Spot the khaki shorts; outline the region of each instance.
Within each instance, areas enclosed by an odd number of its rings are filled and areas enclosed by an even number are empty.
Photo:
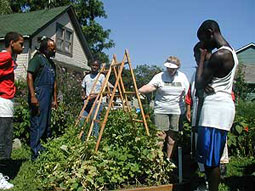
[[[158,129],[158,130],[163,131],[169,131],[169,130],[177,132],[181,129],[182,129],[182,124],[183,115],[175,114],[155,114],[155,124]]]

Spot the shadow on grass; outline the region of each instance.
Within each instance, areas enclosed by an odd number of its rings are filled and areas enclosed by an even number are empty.
[[[15,160],[10,160],[6,162],[5,162],[4,166],[0,167],[2,168],[1,171],[4,175],[8,176],[10,179],[14,179],[17,175],[22,165],[22,163],[26,161],[27,160],[22,159],[19,159]]]
[[[225,184],[229,187],[231,191],[254,191],[255,189],[255,176],[252,176],[246,175],[241,177],[239,176],[233,176],[225,178],[223,182]]]
[[[189,191],[193,190],[199,185],[204,182],[204,178],[199,176],[197,172],[199,171],[198,168],[198,166],[196,160],[193,158],[192,158],[190,154],[185,153],[183,156],[183,162],[182,166],[183,170],[183,183],[178,184],[178,183],[173,185],[173,191]],[[175,169],[177,176],[178,174],[178,169]],[[176,159],[178,162],[177,158]]]
[[[255,172],[255,160],[254,163],[250,164],[251,165],[246,166],[243,172],[245,173],[243,174],[248,174],[249,175]]]

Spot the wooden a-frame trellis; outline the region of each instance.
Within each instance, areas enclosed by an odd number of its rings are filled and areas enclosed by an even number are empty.
[[[81,119],[85,117],[85,121],[80,132],[79,138],[83,137],[85,125],[89,124],[89,129],[86,141],[88,140],[91,135],[94,124],[97,121],[100,125],[100,130],[95,149],[97,152],[105,128],[109,113],[113,106],[113,101],[115,97],[119,97],[121,99],[122,103],[123,110],[129,113],[130,119],[133,126],[135,127],[135,123],[138,122],[143,123],[146,131],[147,135],[149,135],[149,131],[146,119],[138,90],[134,73],[131,64],[130,58],[127,50],[126,50],[122,61],[119,64],[115,55],[114,55],[111,63],[108,70],[104,63],[99,73],[96,78],[91,90],[90,95],[86,99],[84,103],[83,107],[76,121],[76,126],[79,124]],[[84,117],[83,113],[94,91],[97,80],[98,81],[100,73],[106,73],[106,76],[99,93],[97,95],[88,116]],[[142,120],[134,119],[131,113],[131,107],[128,100],[128,95],[133,95],[137,98],[142,118]],[[132,77],[133,87],[134,91],[127,91],[123,82],[122,76],[122,72],[126,64],[127,64]],[[97,115],[104,96],[108,96],[108,106],[106,111],[102,122],[96,120]],[[109,79],[112,73],[115,77],[115,81],[112,92],[110,89],[109,84]],[[91,118],[93,112],[93,118]]]

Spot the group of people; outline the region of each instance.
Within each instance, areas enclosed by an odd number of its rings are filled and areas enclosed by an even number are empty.
[[[221,33],[218,23],[212,20],[207,20],[202,23],[197,32],[197,36],[199,41],[194,48],[194,55],[197,65],[196,71],[192,78],[193,79],[190,83],[185,75],[179,69],[181,65],[180,60],[174,56],[170,56],[164,63],[166,70],[154,76],[150,82],[139,89],[140,93],[144,94],[156,91],[154,106],[155,124],[158,129],[158,135],[162,147],[166,143],[166,160],[171,161],[174,148],[177,142],[178,133],[182,127],[182,122],[186,111],[186,116],[189,121],[192,121],[193,131],[197,138],[195,139],[196,145],[195,151],[197,160],[205,171],[208,181],[210,191],[218,190],[220,179],[220,161],[226,142],[227,134],[231,127],[234,119],[235,111],[235,107],[232,96],[232,89],[235,72],[238,62],[236,54],[234,50],[224,38]],[[57,107],[56,69],[52,59],[56,51],[56,46],[54,41],[49,38],[42,38],[38,51],[29,62],[27,72],[27,81],[29,92],[28,101],[31,113],[30,141],[30,145],[32,152],[32,160],[35,160],[43,149],[40,140],[50,136],[50,128],[49,130],[51,107]],[[16,55],[22,53],[24,40],[21,34],[11,32],[5,35],[5,51],[0,53],[0,149],[1,169],[7,166],[7,162],[10,158],[12,147],[12,129],[13,107],[13,100],[16,90],[14,83],[14,71],[16,64],[15,59]],[[90,95],[90,100],[85,110],[84,115],[88,115],[95,98],[103,83],[105,76],[99,73],[100,64],[99,61],[94,61],[91,65],[91,72],[84,77],[82,84],[84,92],[84,99]],[[0,189],[10,188],[14,186],[7,181],[4,175],[0,171]],[[91,90],[98,74],[100,75],[92,95]],[[97,123],[92,134],[97,137],[99,128]]]
[[[185,113],[184,106],[184,100],[186,103],[186,116],[188,120],[192,122],[193,129],[195,136],[194,142],[196,142],[195,150],[197,162],[199,162],[200,169],[204,169],[207,178],[210,191],[217,191],[220,181],[220,162],[224,149],[227,150],[226,145],[227,134],[231,127],[235,116],[235,107],[233,94],[232,90],[235,73],[238,64],[238,60],[234,50],[224,38],[221,33],[218,23],[213,20],[207,20],[202,23],[197,32],[197,36],[199,41],[194,48],[194,55],[197,65],[196,71],[189,86],[188,80],[185,75],[178,70],[180,66],[180,62],[178,58],[172,56],[168,58],[164,64],[167,70],[154,76],[150,82],[139,89],[140,93],[148,93],[156,90],[155,103],[155,124],[159,131],[158,135],[162,142],[166,141],[167,149],[167,160],[171,161],[172,152],[177,139],[177,134],[181,126],[182,120]],[[193,109],[193,113],[191,118],[191,104]]]
[[[206,20],[199,28],[197,34],[199,41],[194,47],[194,55],[197,67],[190,83],[185,75],[179,69],[181,65],[180,60],[174,56],[168,57],[164,64],[166,70],[154,76],[149,83],[143,86],[139,89],[139,93],[144,94],[156,91],[154,106],[154,114],[155,124],[158,129],[159,144],[162,148],[166,143],[166,161],[172,161],[172,155],[175,145],[177,145],[179,131],[182,129],[182,123],[186,113],[187,120],[192,122],[193,143],[194,143],[193,153],[195,153],[197,161],[201,171],[205,172],[208,185],[210,191],[218,190],[220,179],[220,163],[228,163],[227,143],[226,145],[227,134],[231,127],[234,119],[235,111],[234,98],[232,89],[235,72],[238,64],[238,60],[234,50],[222,36],[218,23],[212,20]],[[95,97],[100,90],[104,79],[103,74],[98,73],[99,67],[97,62],[96,62],[91,65],[92,69],[91,73],[85,76],[82,85],[86,96],[91,95],[91,99],[85,111],[86,116],[92,105]],[[102,75],[97,82],[95,91],[90,95],[91,87],[95,80],[97,75]],[[98,135],[98,126],[96,126],[94,135]],[[205,186],[202,190],[208,190]]]
[[[28,63],[27,74],[28,96],[28,101],[31,115],[30,116],[30,145],[32,153],[32,160],[35,160],[43,149],[40,139],[45,139],[50,136],[50,119],[52,106],[57,107],[56,73],[56,69],[51,57],[54,57],[56,50],[55,42],[51,39],[46,37],[42,37],[38,51]],[[10,168],[10,160],[12,149],[13,125],[14,103],[14,98],[16,91],[14,79],[14,71],[17,66],[16,59],[18,54],[22,53],[24,46],[24,39],[22,35],[16,32],[8,32],[4,38],[5,48],[0,54],[0,189],[10,189],[14,185],[8,182],[8,177],[4,175],[7,174]]]

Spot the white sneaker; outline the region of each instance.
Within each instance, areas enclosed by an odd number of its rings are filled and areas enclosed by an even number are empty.
[[[170,167],[173,168],[177,168],[177,167],[173,161],[171,159],[167,158],[166,159],[166,160],[169,164],[170,162]]]
[[[0,189],[4,190],[13,188],[14,186],[14,185],[8,182],[9,178],[10,177],[5,176],[4,177],[2,173],[0,173]]]
[[[200,184],[197,188],[197,189],[193,191],[209,191],[208,184],[208,182],[207,182]]]

